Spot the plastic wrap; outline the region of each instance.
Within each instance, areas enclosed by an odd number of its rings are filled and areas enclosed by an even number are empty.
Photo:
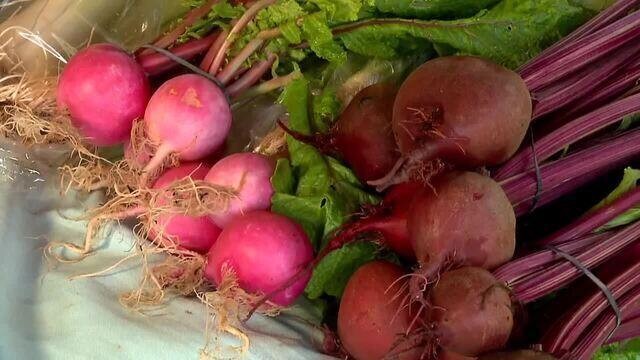
[[[5,72],[16,72],[25,71],[34,76],[56,75],[62,64],[80,48],[90,42],[106,41],[119,44],[128,49],[133,49],[156,38],[164,28],[186,11],[181,1],[169,0],[11,0],[0,3],[0,17],[3,21],[0,28],[0,58]]]

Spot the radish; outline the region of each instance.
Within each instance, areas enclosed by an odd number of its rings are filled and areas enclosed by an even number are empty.
[[[515,251],[515,215],[511,204],[499,184],[488,177],[472,172],[455,172],[436,178],[433,183],[433,191],[426,191],[416,198],[409,214],[407,223],[409,234],[417,260],[421,267],[419,271],[429,278],[434,276],[444,267],[451,265],[466,265],[492,269],[510,260]]]
[[[150,174],[159,169],[171,154],[175,155],[181,160],[192,161],[204,158],[218,150],[224,142],[229,132],[231,124],[231,114],[230,107],[222,90],[214,83],[204,77],[198,75],[188,74],[175,77],[164,83],[152,96],[148,104],[144,117],[146,134],[151,142],[157,146],[156,152],[143,169],[144,173],[141,182],[145,183]]]
[[[134,120],[143,116],[151,92],[147,77],[142,69],[131,56],[115,45],[107,44],[94,44],[80,51],[69,61],[59,79],[57,91],[57,102],[59,107],[69,111],[72,123],[91,144],[98,146],[108,146],[118,144],[128,140]]]
[[[172,241],[179,246],[183,248],[201,253],[206,253],[217,239],[222,230],[207,216],[196,217],[192,216],[168,214],[163,214],[158,217],[156,224],[150,230],[149,236],[152,240],[156,240],[158,236]],[[191,163],[189,164],[184,164],[179,167],[170,169],[163,173],[155,182],[153,186],[154,189],[161,189],[167,187],[177,180],[189,177],[194,180],[203,180],[209,170],[207,166],[201,163]]]
[[[251,294],[268,294],[270,301],[280,306],[287,306],[293,303],[302,293],[310,277],[310,273],[295,276],[313,260],[313,250],[311,244],[302,227],[286,217],[265,211],[254,211],[235,218],[224,228],[218,239],[210,249],[205,270],[205,277],[218,287],[229,276],[233,276],[241,288]],[[280,288],[287,283],[285,289]],[[291,279],[296,280],[290,283]]]
[[[405,273],[401,267],[385,261],[373,261],[362,266],[352,275],[347,284],[341,300],[338,315],[338,333],[344,347],[354,358],[361,360],[389,358],[410,360],[419,358],[422,351],[419,343],[413,346],[405,340],[410,336],[412,315],[403,300],[407,298],[407,279],[401,279]]]
[[[526,85],[517,73],[484,59],[467,56],[449,56],[428,61],[415,70],[402,84],[395,99],[393,110],[393,131],[402,157],[391,172],[384,177],[369,183],[383,189],[391,184],[405,181],[409,178],[428,180],[431,176],[440,172],[448,165],[459,167],[473,167],[499,164],[515,153],[523,139],[531,119],[532,103]]]
[[[224,228],[233,218],[244,213],[255,210],[265,210],[269,209],[274,190],[271,180],[274,170],[274,163],[264,156],[254,153],[237,153],[228,156],[217,162],[206,175],[205,180],[209,183],[229,188],[236,192],[236,197],[231,199],[226,209],[212,212],[210,216],[217,225]]]

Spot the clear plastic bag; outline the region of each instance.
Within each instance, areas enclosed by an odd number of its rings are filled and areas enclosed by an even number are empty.
[[[180,1],[170,0],[11,0],[0,4],[0,59],[5,72],[17,72],[24,71],[34,76],[56,75],[61,65],[78,49],[90,42],[106,41],[119,44],[128,49],[135,49],[140,45],[151,41],[159,35],[163,29],[187,10]]]

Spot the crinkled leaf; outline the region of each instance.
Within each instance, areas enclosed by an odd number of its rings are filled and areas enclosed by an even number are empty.
[[[330,23],[340,23],[344,22],[355,21],[359,19],[359,15],[363,4],[363,0],[309,0],[309,2],[315,5],[327,14],[327,18]]]
[[[470,16],[475,14],[481,10],[490,8],[501,0],[376,0],[375,5],[379,11],[395,16],[425,19],[460,18]]]
[[[303,18],[302,25],[302,32],[312,51],[319,57],[332,62],[342,63],[342,62],[346,61],[346,52],[334,39],[332,32],[328,25],[328,21],[324,12],[318,12]]]
[[[628,192],[636,188],[637,185],[640,180],[640,171],[629,167],[624,170],[623,178],[617,187],[604,199],[593,208],[597,209],[610,204]],[[640,203],[639,206],[630,209],[612,220],[608,223],[598,229],[597,231],[603,231],[631,223],[639,219],[640,219]]]
[[[313,97],[312,105],[313,117],[313,125],[315,130],[324,133],[328,131],[335,118],[337,117],[341,107],[341,104],[337,97],[336,92],[332,89],[327,89],[318,95]]]
[[[271,182],[274,188],[277,193],[289,194],[293,194],[295,190],[295,180],[292,168],[290,163],[288,159],[281,158],[276,162],[276,166],[272,177]]]
[[[222,0],[217,3],[213,6],[209,15],[210,18],[215,17],[223,19],[235,19],[240,17],[245,12],[245,8],[241,5],[235,5],[231,4],[226,0]]]
[[[255,21],[260,29],[267,29],[277,27],[283,24],[294,20],[306,14],[300,4],[294,0],[280,0],[274,4],[260,11],[256,16]]]
[[[334,29],[348,49],[364,55],[388,58],[394,58],[408,51],[415,51],[425,46],[425,42],[445,44],[455,49],[457,53],[483,56],[509,67],[514,68],[536,55],[547,46],[582,23],[588,14],[583,8],[572,4],[567,0],[504,0],[491,9],[469,18],[449,21],[423,21],[411,19],[374,19],[346,25]]]
[[[327,255],[318,265],[315,269],[312,277],[306,288],[307,296],[312,299],[317,298],[325,293],[331,296],[337,297],[341,296],[348,280],[357,269],[364,264],[375,259],[378,251],[377,246],[369,242],[358,242],[347,245]]]
[[[640,339],[634,339],[629,341],[610,345],[606,346],[601,349],[593,356],[593,360],[635,360],[640,359]]]
[[[325,222],[325,211],[322,205],[325,201],[324,196],[310,197],[302,197],[281,193],[277,193],[271,198],[271,210],[276,213],[286,216],[294,220],[301,225],[310,239],[314,247],[318,247],[323,234]]]

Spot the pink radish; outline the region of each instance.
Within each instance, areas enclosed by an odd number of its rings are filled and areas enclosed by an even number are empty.
[[[277,305],[287,306],[293,303],[302,293],[310,277],[310,273],[299,276],[300,272],[313,260],[313,250],[310,242],[301,226],[286,217],[265,211],[255,211],[235,218],[224,229],[210,250],[205,270],[205,277],[216,285],[220,285],[226,276],[234,276],[240,287],[247,292],[253,294],[270,294],[269,300]],[[290,286],[285,286],[293,279]]]
[[[163,237],[175,241],[176,244],[186,249],[202,253],[206,253],[216,240],[221,232],[221,229],[207,216],[196,217],[183,215],[162,214],[158,219],[156,226],[152,229],[150,236],[153,240],[157,233],[162,233]],[[194,180],[203,180],[210,168],[204,164],[198,163],[183,164],[179,167],[170,169],[167,171],[155,181],[153,188],[160,189],[168,186],[178,180],[188,177]]]
[[[115,45],[107,44],[94,44],[80,51],[69,61],[59,79],[57,91],[57,103],[60,108],[68,110],[73,124],[90,143],[97,146],[108,146],[121,143],[129,138],[134,120],[143,116],[151,92],[147,77],[142,69],[131,56]]]
[[[255,210],[265,210],[269,209],[274,191],[271,181],[274,169],[273,163],[265,156],[253,153],[236,153],[223,158],[214,165],[204,179],[209,183],[230,188],[236,192],[237,196],[229,201],[229,204],[225,210],[212,213],[211,217],[217,225],[224,228],[234,218],[244,213]]]
[[[204,77],[192,74],[188,74],[173,78],[164,83],[152,96],[147,107],[144,117],[147,136],[153,143],[158,145],[156,152],[145,167],[142,182],[144,183],[149,174],[157,170],[170,155],[175,154],[181,160],[191,161],[201,159],[210,155],[220,148],[223,144],[229,132],[231,124],[231,111],[225,95],[217,85]]]

